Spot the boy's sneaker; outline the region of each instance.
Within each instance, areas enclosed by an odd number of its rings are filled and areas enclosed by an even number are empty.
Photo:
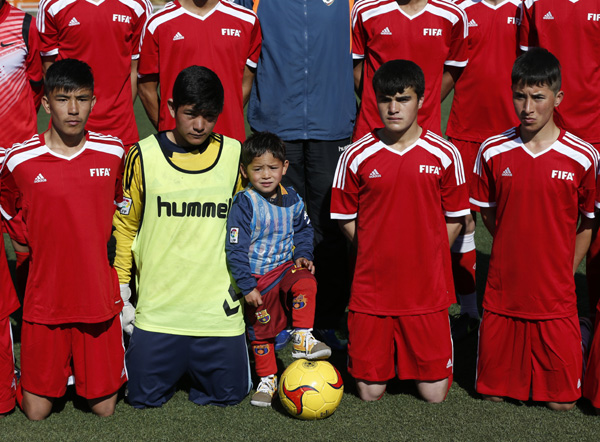
[[[252,397],[250,403],[255,406],[262,407],[270,407],[274,395],[277,390],[277,375],[271,375],[266,377],[262,377],[260,382],[256,391]]]
[[[283,329],[275,338],[275,350],[278,351],[284,348],[292,338],[292,330],[290,329]]]
[[[296,359],[306,359],[310,360],[325,359],[331,355],[331,348],[325,344],[315,339],[311,332],[310,328],[305,330],[298,330],[294,331],[292,340],[293,346],[292,357]]]
[[[473,333],[478,331],[481,320],[479,317],[472,317],[466,313],[461,314],[450,317],[451,329],[451,333],[453,340],[460,341],[464,339]]]

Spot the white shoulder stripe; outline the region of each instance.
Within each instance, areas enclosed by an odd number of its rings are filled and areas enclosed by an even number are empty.
[[[146,24],[146,29],[153,35],[156,29],[156,28],[162,24],[178,17],[184,14],[185,10],[180,7],[173,11],[169,11],[161,15],[154,15],[153,17],[154,19],[150,21]],[[163,10],[159,12],[164,12],[164,8]]]
[[[217,10],[226,14],[230,15],[247,22],[253,25],[256,21],[256,16],[250,11],[246,8],[239,9],[235,9],[227,6],[220,2],[217,6]]]
[[[119,1],[133,10],[137,16],[138,17],[139,17],[144,13],[146,9],[139,3],[134,0],[119,0]]]
[[[345,181],[346,175],[346,171],[348,167],[348,162],[351,157],[356,151],[360,149],[365,145],[373,141],[372,135],[369,133],[351,145],[347,148],[339,159],[337,168],[334,176],[334,180],[333,187],[339,188],[343,188]]]
[[[464,168],[461,155],[456,147],[446,140],[430,131],[427,131],[425,138],[437,143],[441,145],[441,147],[447,149],[451,153],[455,167],[455,171],[457,183],[460,184],[464,183],[466,179],[465,178]]]
[[[395,2],[390,2],[364,12],[362,15],[363,23],[374,17],[399,9]]]
[[[96,151],[110,154],[119,157],[117,158],[122,158],[124,155],[124,150],[122,147],[104,143],[96,142],[93,141],[89,139],[84,148]]]
[[[556,143],[553,147],[554,150],[572,159],[580,164],[586,171],[593,165],[595,166],[594,171],[596,172],[597,168],[587,156],[568,146],[562,143]]]
[[[39,147],[21,152],[16,153],[8,157],[8,159],[5,164],[9,171],[13,172],[14,168],[26,161],[31,159],[36,158],[44,154],[48,153],[48,148],[45,146],[39,146]]]

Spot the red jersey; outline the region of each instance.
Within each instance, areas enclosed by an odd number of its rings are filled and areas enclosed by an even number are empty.
[[[432,132],[423,130],[421,137],[411,146],[400,152],[388,147],[372,132],[347,148],[339,160],[333,184],[331,203],[331,218],[341,220],[356,220],[356,236],[358,240],[357,258],[349,307],[352,311],[376,315],[396,316],[430,313],[447,308],[455,300],[452,279],[448,278],[450,265],[450,251],[445,217],[460,217],[469,213],[468,192],[460,154],[452,144]]]
[[[481,143],[490,137],[517,125],[519,121],[515,114],[512,100],[511,81],[512,66],[519,52],[518,43],[518,25],[521,20],[521,0],[506,0],[494,6],[483,0],[460,0],[457,4],[467,15],[469,31],[468,41],[469,61],[455,85],[454,96],[446,133],[451,138]]]
[[[5,2],[0,9],[0,118],[0,146],[8,148],[15,143],[25,141],[37,132],[37,110],[40,104],[42,87],[42,66],[39,54],[39,35],[31,16]]]
[[[573,0],[526,0],[520,32],[520,46],[524,51],[529,47],[539,46],[547,49],[557,57],[561,64],[563,100],[555,112],[555,121],[561,127],[591,143],[600,143],[600,0],[577,1]]]
[[[222,0],[211,11],[202,17],[186,10],[176,1],[169,3],[149,20],[143,32],[139,70],[140,75],[159,74],[161,102],[159,116],[159,131],[174,129],[175,123],[168,110],[167,100],[172,98],[172,89],[177,75],[185,68],[194,65],[204,66],[215,72],[223,84],[225,97],[223,111],[218,120],[214,131],[241,141],[246,139],[243,109],[242,83],[245,66],[256,68],[260,53],[261,43],[261,33],[259,21],[254,12],[241,6]]]
[[[5,318],[13,312],[19,307],[19,303],[9,269],[5,251],[4,238],[0,236],[1,241],[0,242],[0,319]],[[5,154],[5,149],[0,148],[0,162],[3,161]]]
[[[595,180],[598,155],[592,146],[569,133],[562,131],[552,146],[537,154],[531,153],[522,143],[517,127],[484,142],[479,151],[474,172],[471,203],[483,207],[496,207],[496,225],[483,304],[484,309],[497,314],[536,320],[563,318],[577,313],[573,268],[576,232],[579,213],[589,218],[594,218]]]
[[[42,0],[39,5],[37,21],[42,43],[42,56],[57,55],[57,60],[69,58],[79,59],[89,64],[93,71],[95,83],[94,90],[97,101],[86,125],[86,129],[105,132],[120,138],[127,147],[139,140],[132,102],[131,75],[131,62],[139,57],[139,42],[143,26],[153,7],[147,0],[104,0],[96,2],[91,0]]]
[[[29,246],[31,260],[23,309],[23,320],[44,324],[55,324],[79,322],[96,323],[108,320],[120,311],[122,306],[116,273],[110,266],[107,257],[107,243],[110,239],[115,203],[122,200],[123,146],[117,138],[90,132],[86,136],[86,142],[78,153],[70,157],[64,157],[52,151],[44,144],[43,135],[37,135],[25,143],[17,145],[7,153],[2,170],[0,200],[3,216],[9,220],[20,218],[22,234],[14,239]]]
[[[466,66],[468,61],[467,40],[468,33],[465,13],[453,3],[443,0],[430,0],[422,11],[412,16],[406,15],[395,0],[360,0],[355,3],[352,13],[353,38],[352,50],[354,59],[364,59],[362,100],[352,139],[356,140],[381,124],[372,83],[374,73],[385,62],[396,59],[408,59],[419,65],[425,74],[425,98],[423,106],[419,113],[419,125],[441,135],[441,88],[444,65],[462,67]]]

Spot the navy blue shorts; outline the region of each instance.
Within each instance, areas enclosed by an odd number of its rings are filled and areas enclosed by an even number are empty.
[[[239,404],[247,395],[251,386],[248,353],[245,335],[230,337],[193,337],[145,331],[135,327],[126,354],[126,366],[129,378],[127,400],[134,408],[159,407],[174,395],[177,382],[186,372],[191,376],[192,384],[189,394],[189,399],[199,405],[216,405],[223,406]]]

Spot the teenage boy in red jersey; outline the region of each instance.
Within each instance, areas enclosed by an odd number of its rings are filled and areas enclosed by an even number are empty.
[[[149,119],[159,131],[175,129],[175,119],[171,116],[167,103],[171,96],[176,77],[183,69],[195,64],[205,66],[216,73],[223,85],[226,99],[214,131],[242,142],[246,138],[243,108],[249,97],[261,47],[261,28],[256,14],[250,10],[226,0],[175,0],[151,17],[144,28],[141,43],[139,69],[139,95]]]
[[[536,48],[520,56],[514,64],[511,77],[515,111],[521,122],[519,126],[487,140],[480,148],[475,167],[471,202],[479,206],[484,223],[494,238],[483,305],[485,310],[480,328],[476,389],[486,399],[499,402],[505,397],[546,402],[551,409],[566,410],[573,408],[581,393],[582,351],[573,274],[586,253],[590,243],[593,222],[598,156],[592,146],[557,126],[553,118],[555,109],[562,101],[560,62],[548,50]]]
[[[373,75],[384,62],[399,58],[411,60],[421,67],[424,73],[426,82],[422,112],[419,113],[419,124],[425,130],[430,130],[437,134],[441,134],[441,102],[450,92],[468,61],[467,38],[468,34],[467,21],[464,11],[451,2],[444,0],[359,0],[354,5],[352,12],[352,26],[353,30],[352,53],[355,63],[354,73],[356,89],[361,93],[361,103],[353,135],[354,142],[380,125],[375,94],[372,85]]]
[[[77,394],[87,399],[94,414],[107,417],[114,412],[118,390],[126,380],[122,331],[119,315],[123,305],[116,275],[107,258],[107,243],[110,237],[115,203],[122,199],[121,179],[124,150],[121,142],[116,138],[86,131],[85,124],[96,100],[93,94],[93,77],[89,65],[77,60],[61,60],[47,70],[45,95],[42,104],[51,117],[51,126],[48,131],[14,147],[8,152],[2,168],[0,201],[3,215],[7,221],[12,239],[30,250],[31,261],[23,308],[21,359],[21,407],[29,419],[40,420],[48,416],[55,399],[64,395],[69,375],[74,374]],[[69,239],[69,246],[65,248],[65,238]]]
[[[394,377],[415,380],[420,395],[428,402],[443,402],[451,383],[453,362],[452,343],[447,309],[455,299],[450,276],[450,246],[460,231],[465,215],[469,213],[468,192],[460,154],[452,144],[417,124],[417,115],[423,103],[425,84],[423,72],[415,63],[405,60],[393,60],[382,65],[372,80],[383,128],[374,130],[347,148],[340,159],[333,184],[331,214],[358,250],[349,307],[349,372],[357,381],[359,396],[368,401],[379,399],[385,392],[387,381]]]

